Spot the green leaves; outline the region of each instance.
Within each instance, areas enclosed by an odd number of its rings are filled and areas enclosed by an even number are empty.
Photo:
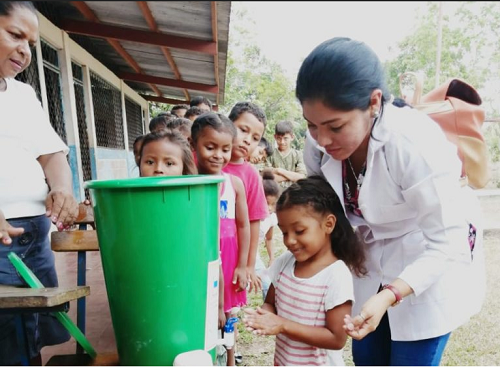
[[[500,85],[500,52],[500,2],[463,2],[453,9],[449,3],[443,3],[444,9],[453,10],[450,16],[443,15],[442,26],[442,38],[440,83],[452,77],[462,78],[478,89],[485,87],[494,80]],[[385,64],[386,71],[389,88],[395,96],[400,96],[398,75],[410,71],[425,74],[424,89],[424,94],[434,88],[436,68],[437,36],[438,30],[437,23],[439,10],[436,3],[428,3],[426,10],[420,17],[415,31],[398,44],[400,52],[397,57]],[[500,111],[496,110],[493,104],[484,103],[488,117],[498,116]],[[482,92],[481,96],[486,103],[495,98],[494,93]]]
[[[249,26],[244,27],[250,20],[244,10],[238,8],[237,3],[233,3],[232,22],[239,25],[232,27],[230,33],[228,58],[226,70],[226,79],[225,102],[221,109],[227,115],[236,102],[249,101],[255,103],[264,109],[267,117],[268,123],[265,133],[265,137],[273,140],[274,130],[276,123],[282,120],[288,120],[295,123],[295,133],[297,138],[294,142],[296,148],[302,148],[303,144],[301,137],[305,136],[306,125],[302,117],[301,107],[295,97],[295,82],[283,69],[280,65],[264,56],[249,30]]]

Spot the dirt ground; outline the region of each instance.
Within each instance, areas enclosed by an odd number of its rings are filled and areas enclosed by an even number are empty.
[[[479,196],[485,222],[485,240],[486,262],[488,282],[486,299],[482,311],[474,317],[465,325],[453,332],[442,359],[441,365],[500,365],[500,332],[497,321],[500,314],[500,289],[498,285],[500,278],[500,269],[497,265],[500,261],[500,194],[493,196]],[[242,366],[273,366],[274,337],[260,337],[247,332],[240,323],[238,327],[240,334],[238,341],[238,350],[243,356]],[[276,229],[274,239],[274,249],[277,256],[285,250],[280,231]],[[252,293],[249,297],[249,308],[262,304],[262,295]],[[349,339],[344,351],[344,358],[346,365],[353,366],[350,348],[351,343]],[[267,254],[264,248],[260,248],[260,253],[265,263],[267,263]]]

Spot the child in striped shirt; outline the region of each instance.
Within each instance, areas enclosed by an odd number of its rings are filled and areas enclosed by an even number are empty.
[[[272,283],[263,306],[255,310],[249,309],[245,310],[245,325],[256,334],[265,335],[276,335],[276,343],[274,361],[274,365],[344,365],[342,351],[347,339],[343,326],[344,314],[350,314],[354,299],[352,273],[361,275],[365,274],[363,249],[346,217],[340,200],[329,184],[321,177],[315,176],[297,181],[284,191],[277,203],[278,224],[283,234],[285,245],[288,251],[275,260],[268,272],[271,278]]]

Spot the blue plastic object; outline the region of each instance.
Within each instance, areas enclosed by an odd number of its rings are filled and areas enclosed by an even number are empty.
[[[224,326],[224,333],[230,333],[234,332],[234,324],[238,322],[240,320],[236,317],[232,317],[234,318],[229,318]]]

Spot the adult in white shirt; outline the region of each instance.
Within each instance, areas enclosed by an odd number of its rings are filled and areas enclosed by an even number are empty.
[[[296,94],[302,106],[309,133],[305,148],[304,159],[309,174],[322,174],[343,201],[348,218],[365,243],[367,277],[354,277],[355,303],[352,316],[346,315],[344,329],[353,339],[353,357],[356,365],[438,365],[450,333],[479,311],[484,297],[485,287],[480,211],[477,200],[469,187],[460,185],[461,166],[455,146],[448,142],[440,127],[426,115],[408,107],[398,108],[389,103],[382,65],[372,50],[363,43],[346,38],[333,38],[317,46],[301,65],[297,80]]]
[[[0,212],[0,284],[23,285],[22,281],[7,257],[9,251],[19,255],[46,287],[57,287],[57,278],[48,235],[51,219],[60,230],[73,223],[78,213],[78,206],[72,194],[72,176],[66,157],[68,149],[54,131],[32,88],[12,78],[29,66],[31,59],[31,48],[35,45],[38,35],[38,21],[35,8],[31,2],[13,2],[1,1],[0,6]],[[24,316],[31,362],[41,364],[40,350],[43,346],[61,343],[69,339],[69,335],[56,318],[47,314],[33,314]],[[19,364],[21,351],[26,347],[17,345],[13,315],[1,314],[0,319],[0,364],[6,365]]]

